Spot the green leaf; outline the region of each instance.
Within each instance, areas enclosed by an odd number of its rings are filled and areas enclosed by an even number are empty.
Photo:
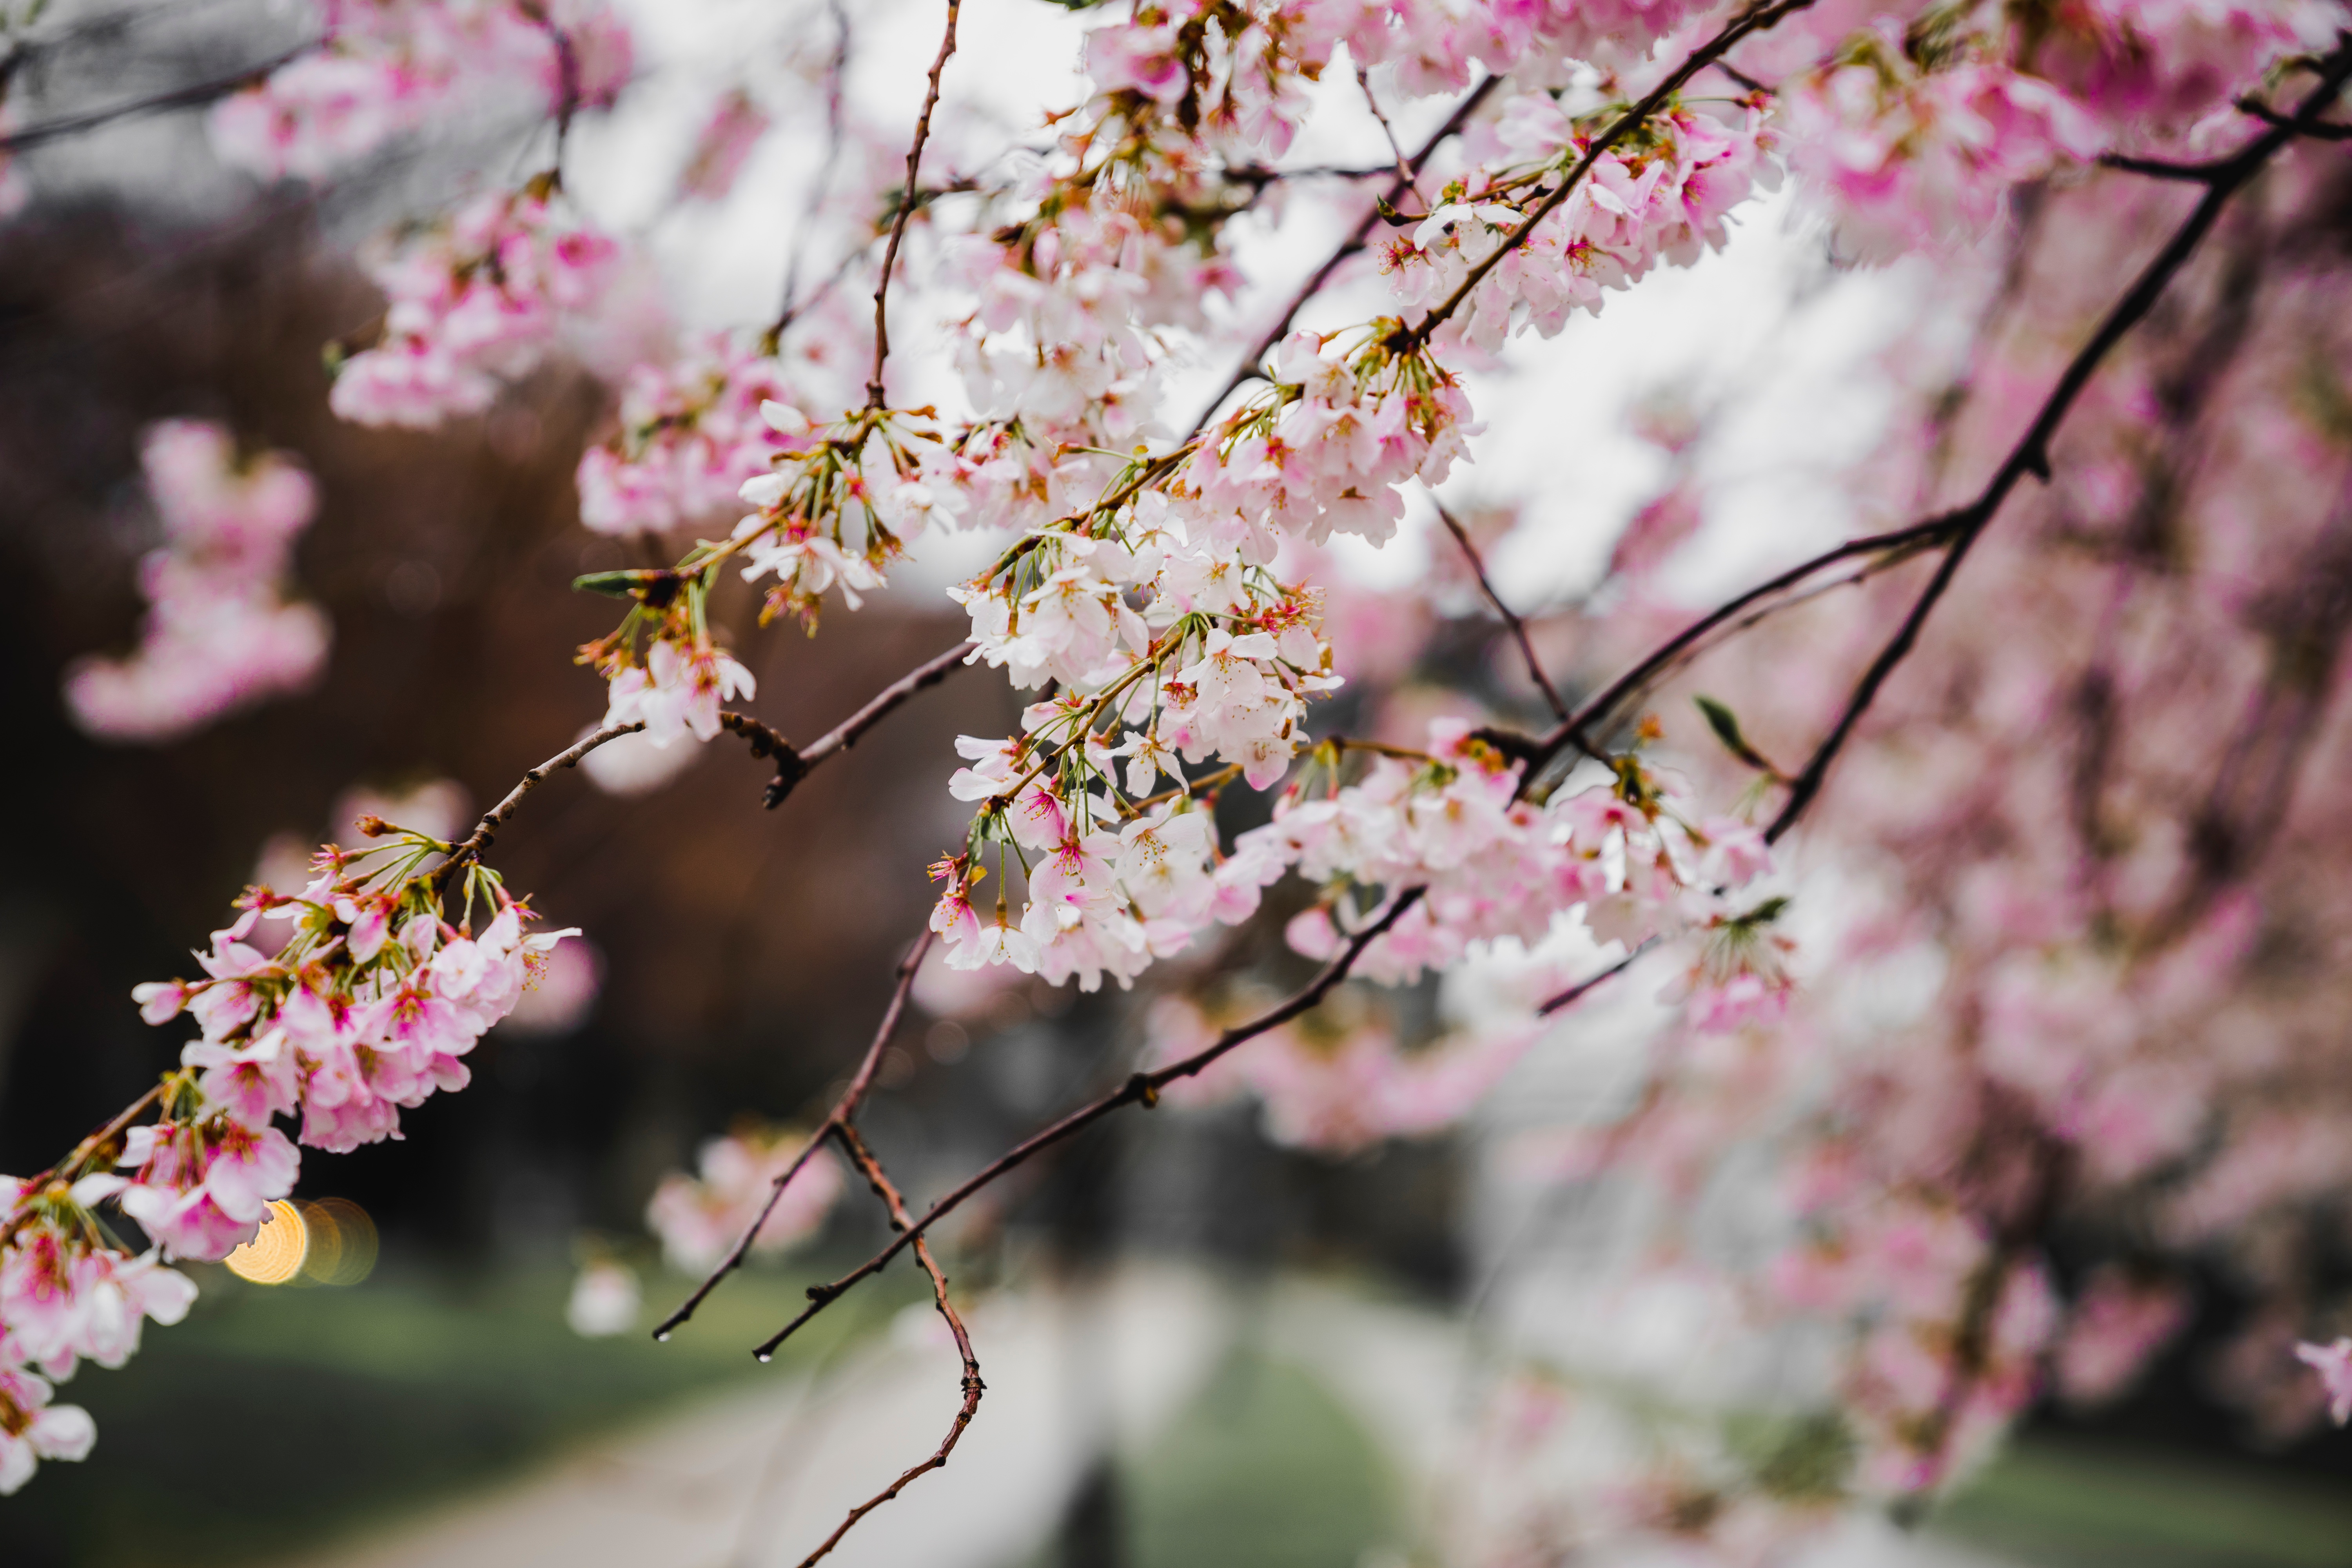
[[[1726,704],[1705,695],[1696,695],[1693,700],[1719,742],[1738,760],[1773,778],[1781,777],[1779,772],[1745,737],[1736,715]]]
[[[635,598],[639,583],[646,574],[635,570],[614,570],[583,574],[575,578],[571,585],[576,591],[588,591],[619,598]]]

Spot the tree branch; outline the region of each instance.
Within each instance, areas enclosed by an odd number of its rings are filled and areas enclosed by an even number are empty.
[[[896,1031],[917,973],[934,935],[927,926],[898,966],[893,991],[877,1028],[851,1079],[791,1164],[772,1182],[772,1194],[727,1256],[697,1287],[681,1305],[654,1328],[653,1338],[664,1342],[686,1321],[726,1277],[740,1267],[787,1185],[813,1156],[828,1133],[849,1125],[867,1092],[889,1040]]]
[[[762,804],[771,810],[780,805],[809,773],[835,753],[852,748],[863,735],[913,696],[935,685],[965,663],[976,645],[967,639],[926,661],[882,690],[849,718],[804,749],[797,748],[781,733],[752,717],[730,711],[720,713],[721,726],[748,739],[754,758],[777,757],[778,771],[766,786]]]
[[[462,864],[478,861],[494,840],[496,833],[511,818],[524,798],[555,771],[573,766],[588,753],[622,736],[642,731],[646,726],[641,720],[602,728],[529,771],[495,807],[480,818],[471,836],[456,845],[443,864],[430,874],[434,889],[437,892]]]
[[[950,1300],[947,1278],[937,1264],[925,1239],[918,1238],[912,1243],[914,1257],[931,1281],[936,1309],[948,1324],[963,1364],[962,1400],[947,1435],[931,1456],[903,1472],[885,1490],[853,1509],[833,1533],[801,1563],[800,1568],[809,1568],[826,1555],[866,1515],[897,1497],[907,1486],[925,1473],[943,1468],[976,1412],[985,1387],[967,1329]],[[850,1122],[843,1121],[834,1129],[835,1134],[887,1207],[894,1229],[904,1234],[912,1226],[901,1194]]]
[[[1564,701],[1545,673],[1530,642],[1523,619],[1505,603],[1489,580],[1480,554],[1463,526],[1443,504],[1432,500],[1437,515],[1460,548],[1486,598],[1504,621],[1518,648],[1529,677],[1539,689],[1556,719],[1566,721],[1569,711]]]
[[[0,138],[0,156],[13,154],[117,121],[212,103],[262,80],[279,68],[320,47],[325,39],[312,39],[233,74],[152,96],[45,122]]]
[[[1397,894],[1381,917],[1356,936],[1305,988],[1254,1020],[1223,1032],[1211,1046],[1173,1064],[1149,1072],[1136,1071],[1118,1089],[1053,1122],[970,1176],[932,1205],[917,1223],[840,1279],[807,1288],[811,1304],[753,1352],[763,1359],[820,1311],[865,1278],[870,1277],[967,1199],[1043,1151],[1064,1142],[1129,1103],[1156,1104],[1160,1089],[1174,1079],[1193,1076],[1235,1047],[1312,1009],[1344,979],[1366,949],[1420,900],[1423,889],[1412,887]]]
[[[946,23],[940,48],[931,67],[926,94],[908,155],[906,179],[874,295],[876,348],[868,388],[868,408],[880,409],[885,406],[884,371],[888,354],[887,296],[906,228],[915,208],[919,162],[929,135],[931,117],[939,98],[943,68],[956,48],[956,30],[961,0],[948,0]]]
[[[2066,367],[2029,426],[1975,500],[1952,517],[1953,534],[1937,570],[1895,634],[1864,674],[1834,725],[1790,785],[1790,796],[1765,833],[1767,842],[1777,842],[1811,805],[1832,764],[1894,670],[1907,657],[1928,616],[1948,590],[1965,556],[2018,484],[2029,474],[2046,480],[2050,470],[2049,444],[2090,379],[2115,347],[2147,315],[2234,197],[2272,157],[2333,100],[2352,74],[2352,35],[2339,35],[2336,48],[2319,65],[2320,80],[2293,118],[2277,124],[2220,165],[2188,219],[2148,263]]]

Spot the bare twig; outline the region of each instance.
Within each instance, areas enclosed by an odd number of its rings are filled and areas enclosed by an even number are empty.
[[[13,154],[114,122],[184,109],[205,106],[257,83],[279,68],[318,49],[325,40],[314,38],[236,72],[156,95],[41,123],[0,138],[0,155]]]
[[[529,771],[497,805],[480,818],[472,834],[454,847],[446,860],[432,873],[434,889],[441,889],[462,865],[478,860],[494,840],[496,833],[511,817],[524,798],[556,770],[572,767],[588,753],[624,735],[644,730],[644,721],[633,721],[602,728]]]
[[[1604,969],[1570,986],[1541,1004],[1536,1011],[1538,1017],[1547,1017],[1575,1004],[1592,990],[1625,971],[1658,944],[1659,939],[1653,935],[1632,948],[1621,958]]]
[[[906,228],[916,206],[919,163],[929,135],[931,117],[939,98],[943,69],[955,49],[960,0],[948,0],[946,22],[940,46],[929,72],[927,91],[908,154],[906,178],[875,292],[875,357],[867,388],[869,408],[879,409],[885,406],[884,371],[888,354],[887,296]]]
[[[1345,978],[1367,948],[1418,903],[1423,890],[1416,887],[1398,892],[1381,915],[1350,941],[1306,987],[1258,1017],[1226,1031],[1203,1050],[1156,1070],[1135,1072],[1118,1088],[1048,1125],[972,1174],[934,1203],[913,1226],[854,1269],[835,1280],[808,1287],[810,1305],[754,1352],[766,1357],[824,1308],[861,1280],[877,1272],[900,1252],[969,1198],[1045,1150],[1064,1142],[1122,1107],[1133,1103],[1155,1105],[1160,1089],[1169,1082],[1193,1076],[1237,1047],[1312,1009]]]
[[[1490,581],[1479,553],[1465,528],[1442,503],[1433,502],[1438,517],[1459,546],[1487,601],[1502,618],[1517,644],[1529,677],[1540,691],[1556,719],[1565,721],[1570,714],[1566,704],[1544,671],[1528,637],[1524,620],[1507,605]]]
[[[1366,68],[1359,62],[1355,74],[1366,105],[1380,125],[1392,154],[1398,184],[1403,189],[1399,194],[1408,192],[1419,196],[1414,169],[1406,157],[1390,119],[1379,104],[1371,88]],[[1389,199],[1392,205],[1396,198],[1392,196]]]
[[[968,1331],[950,1297],[949,1282],[931,1254],[927,1241],[919,1238],[912,1243],[914,1256],[932,1284],[935,1306],[953,1336],[963,1367],[961,1381],[962,1399],[947,1435],[932,1455],[902,1473],[886,1489],[853,1509],[833,1533],[801,1563],[800,1568],[808,1568],[829,1553],[844,1536],[866,1515],[897,1497],[907,1486],[925,1473],[943,1468],[975,1415],[985,1387]],[[912,1224],[900,1194],[851,1123],[845,1121],[835,1128],[835,1136],[887,1206],[894,1230],[904,1233]]]
[[[779,770],[766,786],[762,803],[771,810],[779,805],[811,771],[835,754],[854,747],[862,735],[917,693],[937,684],[965,663],[976,645],[967,640],[936,656],[891,684],[845,721],[803,749],[796,748],[782,733],[747,715],[723,711],[719,720],[726,729],[747,737],[754,758],[776,757]]]
[[[918,972],[933,937],[927,927],[899,963],[892,994],[880,1022],[857,1068],[824,1118],[790,1164],[773,1180],[768,1199],[727,1256],[653,1331],[653,1338],[663,1342],[688,1320],[726,1277],[743,1264],[752,1245],[787,1186],[833,1131],[849,1125],[870,1087],[876,1072],[899,1021]]]
[[[767,353],[773,353],[782,336],[804,308],[798,292],[806,237],[815,231],[815,221],[829,188],[833,171],[839,163],[845,126],[844,90],[852,44],[852,26],[842,0],[834,0],[828,9],[835,27],[835,46],[826,68],[826,138],[824,160],[812,181],[793,244],[788,253],[786,272],[778,315],[764,335]],[[860,252],[858,247],[842,260],[833,277],[818,287],[819,295],[844,273]]]

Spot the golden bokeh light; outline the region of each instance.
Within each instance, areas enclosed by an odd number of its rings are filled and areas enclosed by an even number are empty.
[[[306,1278],[320,1284],[341,1287],[355,1286],[368,1277],[377,1258],[377,1234],[372,1220],[359,1205],[347,1199],[331,1197],[301,1205],[301,1215],[309,1233],[309,1250],[300,1270]]]
[[[309,1234],[303,1215],[289,1202],[278,1199],[268,1205],[269,1211],[254,1238],[229,1253],[224,1260],[227,1268],[239,1278],[260,1285],[284,1284],[302,1271],[309,1250]]]

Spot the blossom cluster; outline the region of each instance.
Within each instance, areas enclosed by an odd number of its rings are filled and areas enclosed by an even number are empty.
[[[619,254],[612,239],[559,209],[556,192],[543,179],[517,193],[488,193],[472,199],[440,225],[405,240],[371,269],[388,300],[382,341],[340,363],[329,399],[336,415],[358,424],[426,428],[452,416],[481,412],[494,402],[503,381],[526,374],[554,345],[567,320],[593,308],[613,278]]]
[[[222,160],[267,179],[322,180],[370,154],[391,138],[527,83],[550,114],[611,104],[632,75],[635,45],[624,21],[598,0],[309,0],[322,46],[280,67],[257,85],[222,100],[210,113],[212,146]]]
[[[1625,110],[1610,104],[1574,117],[1550,94],[1531,92],[1506,100],[1496,119],[1469,140],[1479,164],[1477,184],[1456,180],[1416,227],[1384,245],[1381,261],[1397,301],[1406,306],[1436,307],[1457,294],[1475,268],[1515,242],[1474,289],[1445,331],[1489,351],[1521,325],[1553,337],[1576,310],[1598,311],[1606,289],[1628,288],[1661,259],[1685,266],[1728,240],[1727,214],[1780,181],[1775,121],[1758,95],[1746,95],[1720,114],[1716,106],[1677,102],[1599,153],[1566,199],[1549,205],[1560,181],[1588,157],[1600,134]]]
[[[779,1193],[775,1184],[805,1146],[807,1134],[792,1128],[754,1128],[707,1141],[699,1152],[696,1175],[674,1172],[660,1182],[647,1207],[646,1223],[661,1243],[668,1265],[683,1272],[702,1274],[719,1264],[745,1236],[766,1205],[772,1205],[750,1243],[754,1252],[773,1253],[790,1248],[814,1233],[832,1209],[845,1185],[841,1164],[829,1148],[816,1149]]]
[[[127,1116],[39,1178],[0,1178],[0,1489],[22,1485],[37,1458],[80,1458],[95,1431],[77,1408],[48,1405],[50,1380],[69,1377],[81,1360],[116,1368],[137,1350],[142,1321],[179,1321],[196,1290],[168,1261],[219,1259],[250,1238],[299,1175],[299,1144],[341,1152],[399,1134],[400,1111],[469,1081],[467,1058],[483,1034],[512,1011],[549,951],[570,931],[525,935],[526,908],[508,896],[495,874],[473,864],[463,869],[462,904],[489,916],[481,931],[443,919],[441,862],[451,844],[371,821],[378,844],[356,853],[328,845],[314,860],[314,879],[296,895],[250,889],[239,917],[197,955],[203,978],[142,984],[132,994],[148,1023],[161,1026],[186,1014],[200,1031],[152,1096],[157,1119],[133,1126]],[[100,1217],[104,1205],[138,1227],[148,1248],[134,1258]],[[291,927],[270,956],[249,942],[262,921]],[[276,1125],[280,1115],[298,1120],[294,1139]]]
[[[736,502],[743,484],[770,468],[778,437],[760,411],[770,401],[787,408],[799,401],[778,361],[723,333],[698,344],[673,364],[640,364],[631,371],[621,391],[618,433],[583,455],[577,475],[583,526],[601,533],[668,532],[721,512]]]
[[[282,596],[294,546],[317,510],[316,487],[308,473],[287,453],[240,458],[233,435],[217,424],[172,419],[148,427],[140,447],[146,488],[164,531],[164,544],[141,563],[140,584],[149,606],[138,650],[125,660],[83,660],[68,673],[65,697],[75,720],[88,731],[111,739],[151,742],[173,740],[241,707],[309,685],[323,667],[330,642],[330,624],[317,606]]]

